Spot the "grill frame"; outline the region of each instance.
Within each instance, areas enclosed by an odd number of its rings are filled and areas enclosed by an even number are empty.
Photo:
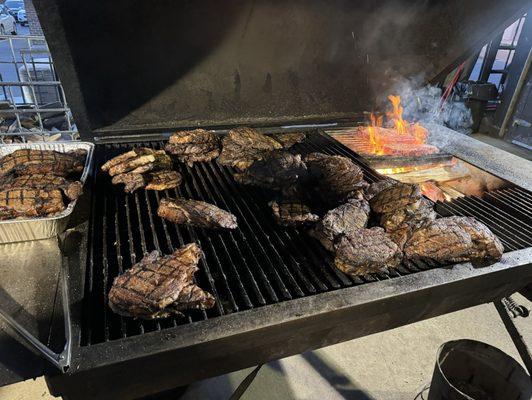
[[[469,264],[461,264],[448,268],[436,268],[407,275],[290,300],[203,321],[89,346],[80,346],[81,324],[81,307],[73,308],[73,335],[74,339],[71,369],[64,374],[50,373],[46,378],[52,394],[79,399],[95,398],[139,397],[253,365],[378,332],[497,299],[519,290],[532,280],[532,247],[503,254],[501,262],[477,270]],[[87,249],[71,245],[72,253],[65,252],[72,285],[71,304],[79,304],[83,297],[83,286]],[[88,230],[84,229],[71,239],[76,242],[87,243]],[[147,141],[146,136],[140,136],[137,141]],[[132,143],[122,139],[116,143]]]

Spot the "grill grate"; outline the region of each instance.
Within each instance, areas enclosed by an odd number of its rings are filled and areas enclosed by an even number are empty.
[[[266,203],[272,197],[263,190],[238,185],[233,179],[231,168],[219,166],[216,162],[196,163],[192,168],[180,163],[176,168],[185,178],[179,188],[161,192],[140,190],[128,196],[118,187],[111,185],[109,176],[97,173],[104,162],[132,147],[130,144],[101,144],[96,146],[94,155],[96,176],[93,181],[91,220],[89,238],[89,251],[84,294],[81,344],[85,346],[177,326],[305,296],[417,272],[431,267],[425,264],[402,266],[391,272],[356,278],[347,277],[334,267],[332,258],[318,242],[298,229],[277,226]],[[208,311],[191,310],[184,317],[176,317],[155,321],[143,321],[117,316],[107,306],[107,294],[115,277],[140,259],[146,253],[155,249],[167,254],[189,242],[197,242],[205,253],[196,276],[199,285],[213,294],[217,300],[216,306]],[[531,246],[530,239],[525,236],[524,217],[531,218],[532,212],[528,206],[531,194],[518,189],[498,191],[483,199],[467,198],[455,203],[437,203],[437,210],[442,215],[474,215],[489,225],[499,236],[508,250]],[[158,217],[156,211],[161,198],[177,196],[207,201],[231,212],[238,217],[239,228],[233,231],[214,231],[175,225]],[[383,178],[366,164],[360,156],[324,135],[312,134],[305,142],[294,147],[294,151],[303,154],[315,151],[352,157],[361,167],[368,182],[373,182]],[[135,143],[138,146],[162,147],[164,142]]]

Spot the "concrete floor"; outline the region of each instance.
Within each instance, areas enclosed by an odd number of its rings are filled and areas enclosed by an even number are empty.
[[[479,340],[495,346],[520,361],[519,356],[493,305],[486,304],[377,334],[269,363],[263,367],[242,400],[287,400],[291,399],[306,400],[338,400],[342,399],[359,400],[412,400],[430,381],[438,347],[446,341],[464,338]],[[211,399],[228,399],[233,390],[252,369],[247,369],[196,383],[189,387],[182,400]],[[52,399],[42,378],[0,388],[0,400],[45,400]],[[532,345],[532,317],[517,319],[518,327],[528,343]],[[532,304],[521,297],[515,296],[518,301],[530,308]]]

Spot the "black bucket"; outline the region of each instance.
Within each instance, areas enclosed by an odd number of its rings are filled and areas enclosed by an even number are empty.
[[[481,342],[463,339],[444,343],[439,349],[429,393],[428,400],[532,400],[532,382],[530,377],[516,360],[494,347]]]

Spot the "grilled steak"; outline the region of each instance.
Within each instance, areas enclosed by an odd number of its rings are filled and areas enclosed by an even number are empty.
[[[36,174],[34,175],[27,175],[19,176],[9,175],[0,185],[0,190],[27,189],[42,189],[48,191],[55,189],[61,189],[63,192],[69,199],[74,200],[78,198],[82,193],[82,184],[78,181],[70,181],[63,177],[46,174]]]
[[[169,142],[165,147],[166,151],[176,156],[179,161],[187,163],[190,167],[194,162],[203,161],[209,161],[217,157],[220,153],[220,142],[218,137],[215,133],[207,131],[203,129],[198,129],[190,131],[179,131],[171,135]]]
[[[46,174],[50,173],[59,176],[68,176],[73,174],[82,172],[84,165],[84,153],[77,152],[69,153],[64,153],[48,150],[26,149],[19,149],[7,155],[0,159],[0,177],[5,176],[11,173],[17,175]]]
[[[208,228],[212,229],[221,228],[233,229],[237,228],[237,223],[236,216],[211,204],[202,201],[179,199],[171,199],[167,198],[161,200],[160,204],[157,211],[158,215],[177,224],[184,224],[204,228]]]
[[[346,236],[356,235],[357,231],[367,226],[370,211],[369,204],[364,200],[351,199],[346,203],[327,212],[321,220],[308,234],[316,238],[322,243],[324,247],[330,251],[334,251],[334,245],[342,236]]]
[[[411,237],[406,243],[404,248],[405,256],[410,261],[433,261],[443,264],[465,262],[470,261],[476,264],[483,264],[490,263],[500,260],[503,252],[503,246],[499,240],[485,225],[470,217],[448,217],[438,219],[414,231]]]
[[[416,209],[409,206],[387,213],[381,214],[380,224],[390,235],[396,244],[402,249],[405,243],[411,235],[414,230],[436,219],[436,214],[430,201],[424,198],[422,198]]]
[[[126,173],[134,173],[139,174],[151,171],[155,171],[169,169],[172,167],[172,162],[170,158],[165,152],[164,150],[155,150],[148,148],[137,148],[115,157],[102,165],[101,169],[108,172],[110,176]]]
[[[146,174],[147,181],[146,190],[155,190],[159,191],[177,187],[182,181],[182,177],[181,174],[175,171],[163,170]]]
[[[288,133],[284,133],[272,134],[271,137],[282,145],[284,149],[287,149],[295,145],[295,144],[303,142],[306,138],[306,134],[299,132],[290,132]]]
[[[61,191],[56,189],[51,190],[31,189],[14,189],[12,190],[4,190],[0,191],[0,220],[23,217],[34,217],[52,215],[57,213],[63,211],[65,207],[62,196]]]
[[[361,192],[366,183],[363,180],[363,175],[361,169],[348,158],[336,155],[332,156],[319,153],[310,153],[305,159],[310,178],[309,186],[313,188],[316,195],[322,199],[326,204],[335,205]]]
[[[162,171],[150,172],[142,174],[132,173],[127,173],[116,175],[112,178],[112,184],[124,184],[124,191],[130,193],[140,188],[145,187],[146,190],[157,190],[159,191],[177,187],[182,182],[182,175],[175,171],[161,170]]]
[[[254,161],[262,159],[272,151],[280,149],[283,147],[279,142],[268,136],[262,134],[253,129],[245,127],[232,129],[222,141],[222,149],[218,161],[221,165],[225,165],[235,167],[240,170],[246,170]]]
[[[272,209],[275,220],[279,225],[286,226],[297,226],[311,224],[319,220],[319,216],[312,213],[310,207],[296,200],[281,200],[277,201],[271,201],[269,204]]]
[[[382,191],[398,183],[397,181],[390,179],[386,179],[373,183],[366,189],[364,197],[369,201],[371,199]]]
[[[388,213],[409,206],[411,211],[419,207],[422,194],[419,185],[413,184],[397,183],[397,184],[381,191],[370,200],[370,205],[372,210],[378,213]]]
[[[300,177],[306,175],[306,166],[302,161],[300,155],[294,155],[285,151],[276,151],[266,156],[264,159],[256,161],[247,169],[242,173],[235,173],[234,178],[240,184],[257,186],[268,189],[277,190],[294,185]]]
[[[214,297],[209,293],[204,291],[194,283],[194,274],[198,269],[197,265],[201,255],[201,250],[197,244],[189,244],[177,250],[171,255],[161,257],[157,251],[153,251],[136,264],[115,279],[109,293],[109,306],[116,313],[125,316],[146,319],[163,318],[175,314],[179,315],[181,310],[190,309],[207,309],[213,307],[215,303]]]
[[[401,261],[402,255],[398,247],[391,239],[382,228],[378,227],[367,229],[361,229],[350,235],[343,236],[336,246],[336,253],[335,264],[338,269],[349,275],[355,276],[382,271],[388,268],[393,268],[398,266]]]

